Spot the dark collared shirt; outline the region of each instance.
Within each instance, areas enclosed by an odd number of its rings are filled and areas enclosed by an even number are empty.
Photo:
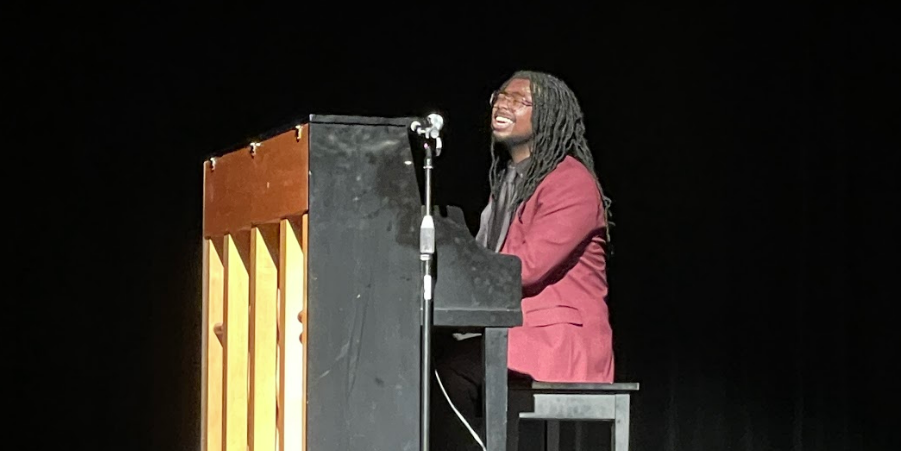
[[[504,181],[497,198],[493,200],[493,204],[490,216],[487,222],[487,238],[486,247],[490,249],[499,249],[502,244],[503,237],[505,237],[514,213],[516,205],[512,205],[515,188],[522,181],[531,159],[527,158],[516,164],[509,162],[505,173]]]

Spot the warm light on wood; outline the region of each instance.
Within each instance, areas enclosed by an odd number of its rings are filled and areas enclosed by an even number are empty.
[[[248,347],[249,335],[248,331],[249,289],[248,244],[244,239],[247,233],[240,233],[235,236],[227,235],[225,239],[225,259],[226,289],[224,314],[225,346],[223,398],[224,402],[224,439],[225,451],[247,451],[248,437]]]
[[[307,223],[305,214],[300,224],[289,220],[281,221],[280,229],[279,266],[281,270],[279,277],[280,301],[280,381],[278,430],[281,451],[304,449],[304,398],[305,386],[303,345],[302,340],[303,326],[301,322],[305,309],[306,288],[305,261],[304,251],[302,247],[304,227]]]
[[[223,320],[224,276],[223,261],[221,256],[222,240],[216,239],[204,239],[203,244],[203,274],[202,295],[203,299],[202,368],[202,381],[201,396],[202,400],[201,451],[218,451],[222,449],[222,413],[223,347],[214,330]]]
[[[252,360],[251,391],[252,407],[250,427],[252,450],[275,450],[276,441],[277,353],[277,332],[278,320],[277,295],[278,274],[276,264],[278,257],[278,229],[268,228],[253,228],[251,240],[251,278],[250,283],[252,322]]]
[[[305,441],[305,369],[306,357],[302,343],[307,295],[307,192],[308,142],[304,124],[299,134],[295,131],[283,133],[263,142],[253,154],[241,149],[204,164],[204,220],[202,290],[203,313],[202,320],[201,451],[305,451]]]

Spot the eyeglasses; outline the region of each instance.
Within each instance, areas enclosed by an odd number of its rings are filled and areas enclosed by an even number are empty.
[[[499,103],[507,103],[516,109],[519,109],[532,106],[534,104],[529,100],[527,100],[523,97],[515,94],[510,94],[505,92],[495,91],[490,98],[489,104],[493,107]]]

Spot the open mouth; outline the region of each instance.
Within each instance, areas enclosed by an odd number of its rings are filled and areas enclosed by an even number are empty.
[[[512,126],[514,121],[510,118],[506,117],[502,115],[495,115],[492,122],[492,127],[496,130],[501,130],[506,129]]]

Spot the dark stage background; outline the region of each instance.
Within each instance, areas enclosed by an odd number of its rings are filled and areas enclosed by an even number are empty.
[[[897,360],[893,305],[897,300],[898,172],[898,58],[892,14],[875,8],[836,8],[812,2],[806,6],[657,7],[601,4],[595,12],[554,9],[439,11],[436,30],[426,17],[375,8],[354,20],[352,7],[326,12],[315,7],[256,9],[182,7],[121,13],[83,7],[43,11],[42,24],[19,36],[22,64],[5,70],[40,87],[21,110],[39,116],[44,127],[8,155],[36,157],[36,165],[10,164],[14,172],[30,173],[34,184],[17,186],[41,201],[23,204],[31,235],[7,235],[15,248],[40,259],[26,273],[46,279],[26,290],[55,291],[46,307],[22,298],[35,315],[14,321],[9,330],[20,337],[11,362],[45,377],[28,379],[12,396],[32,407],[23,417],[37,421],[48,408],[61,430],[31,437],[99,449],[196,450],[199,430],[201,168],[207,155],[248,141],[257,133],[309,113],[400,116],[442,112],[447,122],[444,154],[438,162],[440,196],[464,207],[472,220],[487,197],[487,104],[489,93],[517,68],[547,70],[565,79],[581,99],[598,170],[613,201],[615,254],[610,269],[618,380],[643,383],[633,405],[633,450],[897,450],[896,377],[889,369]],[[28,336],[49,337],[50,361],[35,357]],[[61,187],[42,193],[37,186],[55,183]],[[22,71],[40,64],[35,76]],[[38,390],[51,399],[36,401]]]

